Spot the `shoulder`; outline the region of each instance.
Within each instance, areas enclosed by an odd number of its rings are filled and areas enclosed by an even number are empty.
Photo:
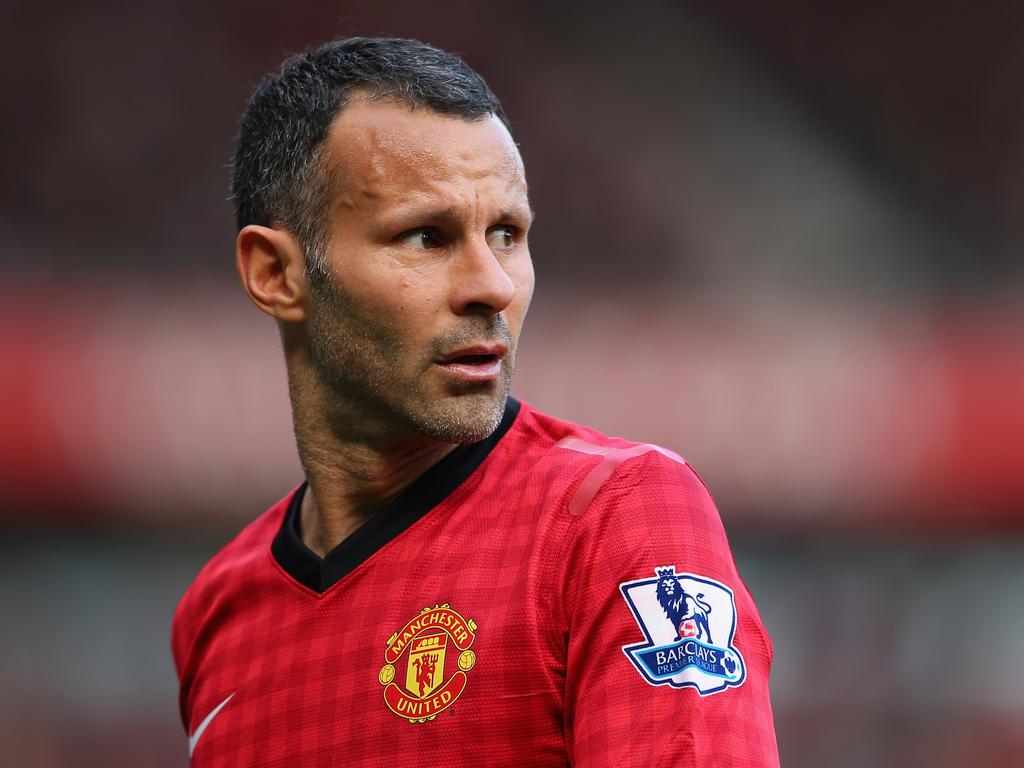
[[[530,480],[539,484],[550,499],[557,499],[563,534],[556,560],[562,564],[565,582],[580,582],[579,574],[596,570],[623,581],[653,572],[654,567],[671,565],[734,585],[741,585],[719,511],[707,486],[684,458],[666,447],[606,436],[595,430],[559,420],[524,405],[522,432],[532,435],[537,447]]]
[[[242,573],[249,572],[256,561],[267,558],[272,542],[279,530],[292,498],[298,489],[296,488],[247,525],[229,542],[218,551],[201,570],[186,594],[187,599],[192,592],[205,589],[210,585],[219,585]]]
[[[661,447],[606,435],[595,429],[552,416],[522,401],[517,419],[503,443],[517,455],[528,454],[546,464],[569,465],[582,467],[611,461],[617,465],[630,458],[650,452],[658,453],[680,464],[685,464],[685,460],[673,452]]]
[[[172,644],[176,663],[180,671],[184,656],[198,627],[202,624],[206,616],[216,611],[220,603],[237,589],[244,589],[246,580],[255,577],[270,561],[270,549],[292,498],[297,488],[246,526],[243,530],[215,554],[199,572],[180,600],[174,615],[172,630]]]
[[[598,517],[621,506],[667,509],[685,507],[700,513],[714,508],[714,502],[706,486],[684,458],[672,450],[653,444],[606,436],[599,431],[550,416],[524,403],[516,427],[510,434],[510,448],[530,467],[531,481],[542,483],[546,480],[565,486],[564,511],[571,517],[584,519]]]

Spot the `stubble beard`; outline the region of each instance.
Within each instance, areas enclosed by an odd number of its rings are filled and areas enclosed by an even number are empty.
[[[466,316],[463,325],[431,341],[428,349],[411,349],[395,330],[376,318],[380,316],[345,292],[330,274],[311,277],[310,351],[314,370],[326,393],[326,419],[336,431],[390,436],[398,441],[416,435],[435,441],[452,444],[473,443],[488,437],[499,425],[503,416],[514,368],[515,348],[503,316]],[[480,342],[502,342],[509,347],[496,383],[468,384],[438,388],[430,369],[434,360],[449,351]]]

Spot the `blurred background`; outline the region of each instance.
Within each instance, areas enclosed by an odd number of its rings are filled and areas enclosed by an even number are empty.
[[[741,570],[775,639],[774,708],[784,766],[1024,766],[1024,214],[1024,5],[1013,2],[744,0],[494,4],[197,2],[28,3],[3,2],[0,241],[7,291],[0,305],[0,681],[0,750],[4,764],[34,766],[187,765],[167,638],[173,606],[203,562],[236,531],[298,482],[282,362],[274,325],[248,305],[234,275],[227,164],[238,117],[254,84],[288,53],[344,33],[411,35],[464,55],[502,97],[524,154],[538,220],[531,237],[539,287],[521,351],[516,394],[547,411],[634,439],[661,443],[685,455],[713,488]]]

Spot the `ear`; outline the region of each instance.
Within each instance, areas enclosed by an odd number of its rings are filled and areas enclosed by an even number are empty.
[[[262,311],[282,322],[303,322],[306,318],[306,302],[308,287],[306,275],[304,251],[294,236],[286,230],[254,225],[248,225],[239,232],[236,243],[236,264],[243,286],[253,303]]]

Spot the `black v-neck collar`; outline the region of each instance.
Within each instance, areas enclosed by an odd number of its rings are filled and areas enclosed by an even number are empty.
[[[271,546],[273,556],[283,569],[295,580],[318,593],[324,592],[445,499],[464,482],[486,458],[512,425],[520,409],[520,403],[509,396],[502,420],[497,428],[488,438],[476,443],[459,446],[410,485],[364,524],[321,559],[303,543],[299,534],[299,512],[307,484],[303,483],[293,496],[280,529]]]

